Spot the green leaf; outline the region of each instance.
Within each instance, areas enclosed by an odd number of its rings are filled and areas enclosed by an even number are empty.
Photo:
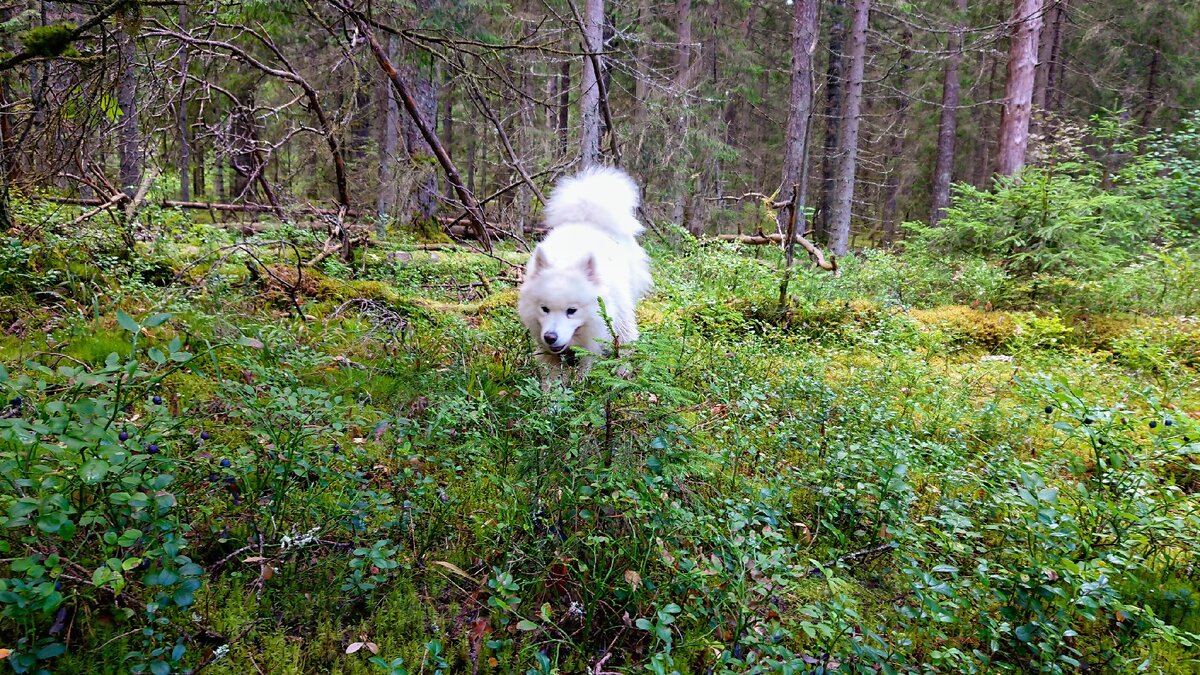
[[[170,666],[164,661],[160,660],[156,660],[150,663],[150,670],[153,675],[168,675],[170,672]]]
[[[58,642],[54,642],[40,648],[36,653],[37,659],[42,660],[49,659],[57,657],[65,653],[65,645]]]
[[[517,623],[516,628],[522,631],[530,631],[538,629],[538,625],[528,620],[522,620]]]
[[[81,479],[87,484],[94,484],[99,482],[105,478],[109,469],[109,463],[103,459],[97,458],[92,458],[86,462],[80,467],[79,474]]]
[[[165,363],[167,359],[166,355],[160,350],[156,348],[150,348],[147,353],[150,359],[160,365]]]
[[[144,321],[143,325],[147,328],[154,328],[164,323],[173,316],[169,313],[159,313],[154,315],[153,315]]]
[[[126,530],[120,537],[117,542],[118,545],[122,547],[129,547],[134,545],[143,534],[140,530],[131,528]]]
[[[117,320],[119,325],[126,330],[132,333],[139,333],[142,327],[128,314],[121,310],[117,310]]]

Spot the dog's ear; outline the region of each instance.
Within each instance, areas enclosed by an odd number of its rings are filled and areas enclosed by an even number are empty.
[[[531,274],[530,276],[535,276],[550,265],[543,249],[539,248],[534,249],[533,264]]]
[[[589,254],[588,256],[582,264],[583,271],[587,279],[593,283],[599,283],[599,278],[597,274],[595,255]]]

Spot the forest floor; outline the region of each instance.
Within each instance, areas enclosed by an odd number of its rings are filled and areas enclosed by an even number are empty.
[[[778,250],[650,238],[657,287],[639,309],[643,335],[572,390],[540,391],[530,341],[512,309],[523,252],[489,254],[398,239],[305,268],[322,243],[312,232],[279,227],[246,239],[177,217],[130,253],[101,231],[90,241],[7,244],[1,307],[0,384],[10,402],[0,421],[0,461],[4,468],[0,635],[15,668],[59,672],[353,673],[850,672],[1200,672],[1194,633],[1200,632],[1200,322],[1194,316],[1066,315],[1049,306],[1010,312],[948,303],[954,292],[925,293],[921,275],[895,254],[876,253],[845,260],[840,278],[800,264],[782,308]]]

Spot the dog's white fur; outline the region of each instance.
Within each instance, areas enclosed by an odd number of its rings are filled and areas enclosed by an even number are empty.
[[[563,375],[570,346],[598,355],[606,342],[613,342],[614,333],[620,344],[629,344],[639,337],[635,313],[637,303],[652,285],[648,257],[635,238],[644,230],[635,213],[639,203],[639,188],[627,174],[615,168],[593,167],[558,182],[545,208],[545,222],[549,232],[534,251],[527,266],[518,301],[518,316],[534,338],[538,358],[554,373]],[[585,354],[577,372],[581,376],[590,367],[592,359]],[[598,298],[611,322],[612,332],[608,329]]]

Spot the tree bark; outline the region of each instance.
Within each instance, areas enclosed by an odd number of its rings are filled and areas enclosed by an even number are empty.
[[[594,54],[598,60],[603,49],[604,0],[585,0],[585,8],[583,18],[584,47],[589,56],[585,57],[582,70],[580,106],[581,116],[581,163],[584,168],[599,164],[601,138],[600,83],[599,79],[602,75],[596,67],[596,60],[590,57]]]
[[[814,83],[813,55],[816,47],[818,24],[818,0],[794,0],[791,40],[791,61],[789,111],[786,130],[783,173],[780,193],[785,194],[793,186],[802,184],[804,163],[807,152],[810,121],[813,105]],[[777,214],[777,221],[781,230],[786,226],[789,215],[782,208]],[[806,222],[802,213],[797,215],[801,223]]]
[[[871,0],[851,0],[852,17],[846,61],[848,78],[840,133],[842,150],[838,158],[835,187],[830,214],[830,250],[835,255],[844,255],[849,249],[850,233],[857,164],[858,141],[860,125],[866,45]]]
[[[564,60],[561,64],[557,82],[558,109],[557,130],[559,141],[559,155],[565,155],[567,151],[569,138],[569,122],[571,78],[571,64],[570,60]]]
[[[117,31],[118,49],[121,65],[117,92],[117,103],[122,112],[118,128],[119,182],[121,188],[130,198],[134,195],[141,183],[143,167],[143,160],[139,124],[139,115],[137,81],[136,46],[134,38],[122,29]]]
[[[671,173],[672,189],[676,192],[673,202],[672,222],[682,226],[691,226],[685,220],[688,196],[687,181],[687,168],[690,164],[689,149],[687,138],[689,119],[687,96],[691,81],[692,68],[691,64],[692,48],[691,0],[677,0],[676,31],[677,35],[676,70],[673,86],[676,117],[673,126],[674,141],[679,144],[678,153],[671,163]],[[693,230],[692,235],[699,235],[699,230]]]
[[[912,44],[913,36],[912,29],[905,25],[900,36],[902,44],[897,59],[896,89],[899,97],[893,127],[893,131],[887,155],[887,173],[885,181],[882,220],[883,242],[888,247],[894,243],[896,231],[896,218],[899,194],[903,183],[903,173],[906,167],[904,151],[905,147],[907,114],[910,102],[906,89],[908,82],[911,56],[912,52],[908,45]]]
[[[644,125],[649,118],[649,106],[650,82],[653,76],[650,64],[651,55],[650,48],[652,37],[650,30],[653,15],[650,0],[638,0],[637,7],[638,44],[636,54],[634,93],[636,103],[635,119],[639,127]]]
[[[396,183],[395,168],[397,163],[398,131],[400,120],[398,95],[386,79],[383,86],[386,91],[383,95],[384,116],[380,138],[379,179],[380,183],[377,199],[377,214],[380,220],[380,235],[385,231],[387,222],[393,218],[396,199]],[[390,58],[395,59],[398,51],[399,38],[389,34],[387,50]]]
[[[1042,15],[1043,0],[1014,0],[1014,9],[1010,25],[1011,36],[1005,95],[998,140],[997,174],[1009,176],[1019,173],[1024,166],[1028,144],[1035,70]]]
[[[932,200],[929,223],[932,228],[937,226],[949,204],[954,162],[961,86],[960,68],[963,56],[963,38],[968,0],[954,0],[957,15],[954,28],[949,40],[947,61],[944,73],[935,167],[932,190]]]
[[[180,46],[180,60],[179,64],[180,74],[179,97],[177,109],[177,121],[179,149],[179,164],[178,168],[180,189],[179,193],[181,201],[189,201],[191,197],[191,143],[189,129],[187,86],[187,77],[189,66],[189,45],[185,43]],[[188,8],[186,3],[179,6],[179,20],[180,30],[186,32],[188,28]]]
[[[831,22],[829,42],[829,59],[826,71],[825,131],[823,143],[821,173],[822,179],[814,230],[814,240],[821,241],[825,239],[829,231],[829,220],[835,183],[836,162],[840,149],[840,130],[844,74],[845,0],[833,0],[830,6]]]

